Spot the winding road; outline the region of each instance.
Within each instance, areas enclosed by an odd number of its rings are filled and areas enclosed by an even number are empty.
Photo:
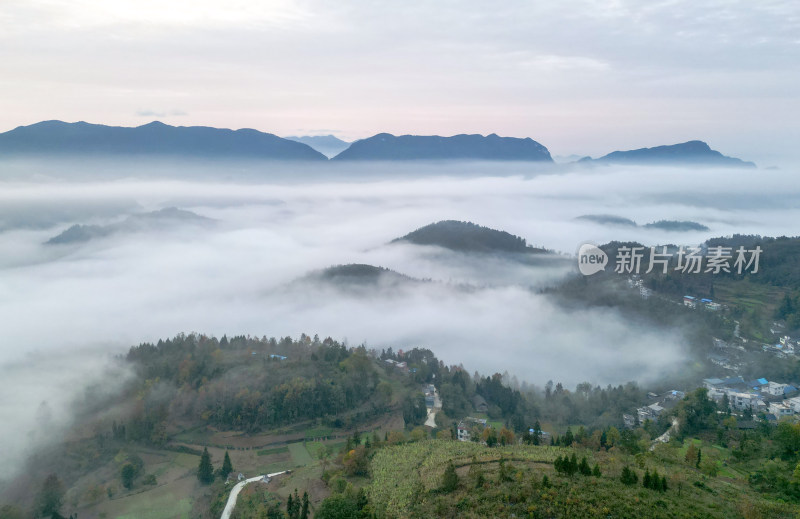
[[[679,422],[677,418],[673,417],[672,424],[670,428],[664,433],[653,441],[651,444],[650,450],[653,451],[657,443],[665,443],[669,442],[672,433],[677,433],[679,426]]]
[[[229,519],[234,509],[240,492],[248,483],[259,481],[265,478],[269,479],[275,476],[291,472],[287,470],[281,472],[253,477],[242,481],[236,484],[232,489],[225,507],[221,515],[221,519]]]

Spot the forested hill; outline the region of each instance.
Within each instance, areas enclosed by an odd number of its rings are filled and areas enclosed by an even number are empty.
[[[218,339],[193,335],[182,335],[153,344],[144,344],[131,348],[127,356],[142,381],[159,381],[154,400],[145,399],[141,412],[131,420],[143,429],[141,439],[149,439],[154,429],[166,426],[168,420],[204,421],[221,426],[253,430],[336,414],[357,407],[371,398],[378,383],[378,376],[364,348],[350,349],[329,338],[322,341],[304,336],[298,341],[239,337]]]
[[[364,264],[347,264],[332,266],[322,270],[313,272],[300,281],[314,281],[326,283],[339,287],[355,286],[396,285],[412,284],[420,281],[387,268]]]
[[[545,253],[546,249],[528,246],[525,239],[506,232],[485,227],[469,222],[447,220],[434,223],[418,229],[400,238],[395,239],[392,243],[405,242],[421,245],[434,245],[456,251],[489,253],[493,252],[508,253]]]
[[[105,225],[92,225],[76,224],[46,241],[46,245],[57,245],[84,242],[94,239],[107,237],[119,233],[128,233],[170,229],[180,226],[207,227],[216,222],[212,219],[198,215],[190,211],[183,210],[173,207],[156,211],[131,215],[121,222]]]

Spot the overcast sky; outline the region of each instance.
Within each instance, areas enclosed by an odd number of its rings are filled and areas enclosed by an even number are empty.
[[[154,0],[1,0],[0,11],[0,132],[49,118],[134,126],[158,119],[174,125],[206,125],[235,128],[251,127],[281,135],[332,133],[350,141],[380,132],[429,134],[482,133],[533,137],[556,154],[603,154],[612,151],[702,138],[724,153],[769,165],[795,158],[800,133],[800,5],[795,1],[689,1],[435,2],[410,0],[390,3],[377,2]]]

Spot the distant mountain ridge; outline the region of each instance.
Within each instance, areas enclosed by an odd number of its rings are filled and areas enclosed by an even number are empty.
[[[233,130],[199,126],[185,127],[172,126],[156,121],[137,127],[122,127],[93,124],[82,122],[70,123],[59,121],[46,121],[26,126],[21,126],[0,135],[0,155],[76,155],[80,154],[103,155],[162,155],[216,157],[234,157],[284,160],[327,161],[324,155],[305,144],[251,129]]]
[[[493,133],[487,136],[461,134],[450,137],[409,135],[397,136],[386,133],[381,133],[371,137],[354,142],[345,150],[332,159],[337,161],[352,160],[394,161],[401,160],[458,160],[456,159],[553,162],[549,152],[546,147],[529,138],[501,137]]]
[[[678,144],[657,146],[650,148],[643,148],[626,151],[615,151],[597,159],[585,158],[577,162],[584,163],[594,162],[604,163],[648,165],[665,164],[721,166],[736,167],[757,167],[754,163],[731,157],[726,156],[710,147],[706,142],[696,140]]]
[[[434,245],[460,252],[473,252],[490,253],[494,252],[509,253],[542,253],[549,252],[544,249],[528,246],[525,239],[506,232],[485,227],[469,222],[446,220],[427,225],[392,241],[392,243],[407,242],[419,245]]]
[[[661,220],[641,225],[630,219],[614,215],[599,214],[601,215],[582,215],[575,218],[575,220],[587,221],[602,225],[630,227],[637,227],[657,229],[667,231],[683,232],[686,231],[709,231],[710,229],[706,226],[697,222],[680,220]]]
[[[0,134],[0,158],[16,156],[139,156],[260,159],[265,160],[327,161],[329,157],[336,161],[478,160],[485,161],[522,161],[555,164],[546,147],[530,138],[501,137],[497,135],[461,134],[449,137],[410,135],[396,136],[385,132],[349,144],[333,135],[289,137],[285,138],[252,129],[234,130],[201,126],[172,126],[156,121],[136,127],[124,127],[78,122],[72,123],[50,120],[16,128]],[[755,167],[754,163],[723,155],[704,142],[696,141],[625,151],[615,151],[599,158],[585,157],[575,162],[579,164],[699,165],[737,167]]]
[[[105,225],[88,225],[76,224],[46,241],[45,245],[59,245],[86,242],[93,239],[106,237],[118,233],[134,232],[163,229],[168,226],[177,224],[184,225],[207,225],[213,223],[212,219],[198,215],[190,211],[182,210],[174,207],[170,207],[156,211],[131,215],[121,222]]]
[[[320,136],[291,136],[285,137],[286,139],[303,143],[325,155],[330,159],[340,153],[349,147],[350,143],[340,139],[332,135],[322,135]]]

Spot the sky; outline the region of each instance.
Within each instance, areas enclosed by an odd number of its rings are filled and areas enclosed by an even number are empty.
[[[0,5],[0,131],[48,119],[135,126],[157,119],[173,125],[203,125],[232,128],[250,127],[280,135],[333,134],[350,141],[380,132],[447,135],[473,133],[535,138],[557,155],[601,155],[611,151],[702,139],[723,153],[770,166],[798,159],[800,107],[800,4],[791,0],[649,1],[477,2],[258,1],[161,0],[1,0]]]

